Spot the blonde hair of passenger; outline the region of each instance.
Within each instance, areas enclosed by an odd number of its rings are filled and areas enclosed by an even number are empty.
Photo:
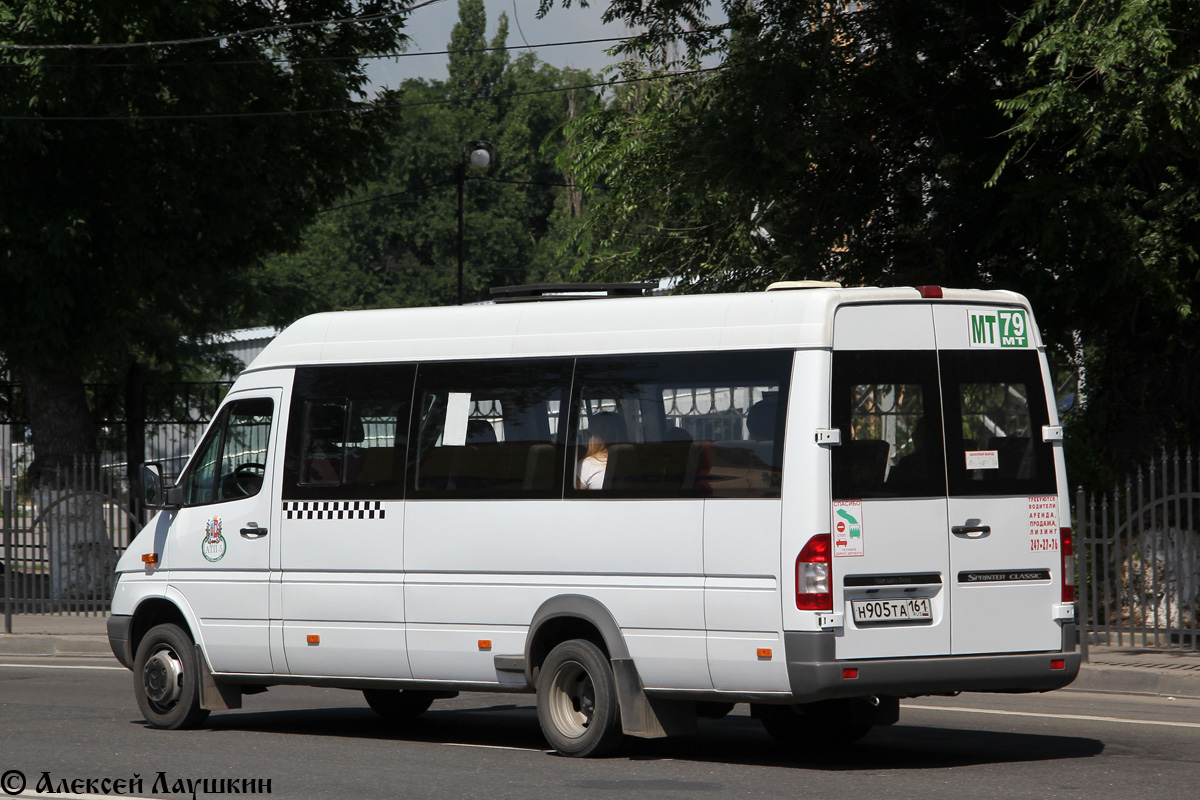
[[[607,461],[608,444],[599,437],[594,434],[589,434],[587,448],[585,458],[593,457],[603,461]]]

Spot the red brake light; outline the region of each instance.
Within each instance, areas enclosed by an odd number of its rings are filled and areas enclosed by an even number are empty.
[[[833,607],[831,584],[831,534],[819,534],[812,537],[803,548],[796,561],[796,600],[797,608],[803,610],[832,611]]]
[[[922,298],[931,299],[943,299],[943,292],[942,287],[934,285],[924,285],[916,287]]]
[[[1073,557],[1073,551],[1072,528],[1060,528],[1061,581],[1061,603],[1075,603],[1075,581]]]

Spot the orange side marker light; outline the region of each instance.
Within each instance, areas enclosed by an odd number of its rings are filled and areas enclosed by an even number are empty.
[[[307,637],[307,643],[310,645],[320,645],[320,636],[316,634],[308,634]]]

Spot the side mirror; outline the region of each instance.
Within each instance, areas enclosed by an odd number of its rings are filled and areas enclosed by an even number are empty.
[[[141,496],[144,507],[151,510],[158,510],[166,508],[178,508],[181,504],[177,487],[166,487],[161,464],[155,462],[143,464],[141,472]]]

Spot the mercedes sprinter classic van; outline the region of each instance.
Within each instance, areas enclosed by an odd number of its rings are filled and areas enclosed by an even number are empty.
[[[158,512],[121,558],[109,633],[115,655],[134,672],[137,703],[152,726],[186,728],[272,684],[358,688],[381,716],[404,719],[459,691],[536,692],[539,721],[551,746],[567,755],[602,755],[628,735],[650,737],[688,730],[698,715],[718,716],[744,701],[777,739],[820,744],[848,742],[897,719],[900,698],[967,691],[1028,692],[1062,688],[1077,675],[1069,507],[1059,425],[1041,339],[1026,298],[1004,291],[783,285],[761,294],[646,297],[332,313],[304,318],[280,334],[238,379],[176,484],[167,485],[159,465],[147,465],[145,492]]]

